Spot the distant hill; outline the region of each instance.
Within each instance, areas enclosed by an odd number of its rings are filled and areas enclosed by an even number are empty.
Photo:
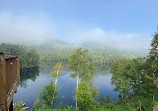
[[[68,61],[69,56],[78,48],[81,47],[84,49],[88,49],[89,51],[89,55],[93,57],[94,62],[99,63],[113,63],[115,60],[123,58],[130,59],[138,57],[144,57],[148,54],[142,49],[143,50],[125,50],[114,48],[108,47],[105,45],[102,46],[101,44],[93,43],[88,43],[76,44],[72,44],[62,41],[54,39],[50,39],[49,41],[40,43],[41,44],[23,44],[24,47],[28,49],[31,50],[29,49],[35,48],[40,58],[40,60],[39,58],[41,64],[46,65],[44,64],[49,64],[53,61]],[[16,50],[15,48],[14,50]]]

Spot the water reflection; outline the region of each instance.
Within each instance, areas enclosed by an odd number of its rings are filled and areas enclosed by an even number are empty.
[[[111,64],[95,64],[97,72],[97,74],[100,73],[101,74],[102,73],[103,74],[109,72],[111,67]]]
[[[49,72],[50,72],[51,69],[52,71],[53,67],[60,61],[53,61],[43,62],[45,61],[42,62],[41,60],[40,69],[43,69],[39,71],[41,71],[44,72],[42,71]],[[95,64],[97,71],[97,72],[101,72],[104,73],[105,72],[109,72],[110,69],[112,64],[100,63],[95,63]],[[66,61],[61,61],[63,67],[63,71],[70,71],[69,67],[67,67],[67,63],[69,62]]]
[[[30,80],[35,81],[38,76],[39,76],[39,68],[37,67],[33,68],[30,68],[20,69],[20,86],[26,88],[27,86],[26,82],[30,79]]]
[[[45,85],[49,83],[50,79],[54,79],[50,75],[53,70],[52,66],[51,68],[42,68],[22,69],[21,72],[21,85],[18,87],[17,92],[14,96],[14,102],[18,102],[20,100],[26,103],[27,106],[32,107],[35,101],[38,97],[40,93],[40,91],[43,87]],[[61,75],[63,76],[59,77],[59,85],[61,89],[60,90],[59,97],[64,96],[61,100],[56,103],[56,105],[59,105],[60,102],[63,102],[64,105],[71,105],[75,106],[75,102],[73,99],[74,94],[73,93],[76,87],[76,79],[74,78],[70,78],[70,74],[73,73],[67,69],[63,69],[61,73],[63,74]],[[99,92],[100,95],[109,96],[113,99],[119,95],[120,94],[114,91],[113,91],[115,87],[114,85],[111,85],[111,79],[112,75],[109,71],[100,69],[104,69],[105,66],[99,65],[97,65],[97,71],[94,76],[94,85],[98,88]],[[106,69],[108,69],[107,67]]]
[[[103,95],[106,97],[106,96],[110,96],[110,98],[114,100],[115,99],[118,97],[119,93],[114,91],[115,85],[111,85],[111,81],[112,75],[110,72],[103,73],[99,73],[99,71],[94,77],[94,84],[97,88],[99,90],[99,94],[100,96]]]

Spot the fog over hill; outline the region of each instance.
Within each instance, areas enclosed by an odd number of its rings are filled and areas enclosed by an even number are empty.
[[[59,50],[70,49],[76,49],[80,47],[82,47],[86,49],[93,50],[103,50],[108,49],[117,51],[125,53],[138,54],[146,55],[148,53],[148,49],[145,47],[146,48],[141,47],[136,49],[125,47],[126,48],[115,47],[115,43],[114,46],[107,45],[102,43],[96,42],[92,42],[76,43],[69,43],[61,40],[53,39],[49,39],[48,41],[44,41],[37,43],[38,42],[34,43],[33,41],[31,42],[25,40],[19,41],[0,41],[0,43],[8,43],[24,45],[31,48],[35,48],[39,50],[44,50],[51,51],[61,49]],[[17,40],[19,40],[18,38]]]
[[[100,49],[109,48],[124,51],[142,53],[146,53],[150,47],[151,38],[152,38],[151,34],[124,33],[122,33],[115,31],[108,31],[104,29],[95,27],[91,28],[92,27],[82,27],[78,24],[69,25],[72,24],[68,22],[66,25],[62,25],[62,28],[57,26],[59,25],[57,24],[56,24],[46,16],[42,15],[39,15],[35,20],[35,17],[30,16],[26,15],[17,16],[14,14],[5,11],[1,11],[3,12],[0,12],[0,43],[13,43],[36,47],[43,47],[43,49],[65,48],[71,48],[82,47],[95,49],[94,48]],[[60,33],[59,32],[58,30],[61,30]],[[62,31],[64,33],[60,34]]]

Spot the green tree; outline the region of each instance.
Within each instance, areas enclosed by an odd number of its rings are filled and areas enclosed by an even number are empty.
[[[95,105],[96,101],[94,97],[93,96],[92,91],[91,93],[91,89],[85,80],[84,81],[83,79],[79,85],[78,89],[75,90],[77,91],[73,92],[77,94],[77,96],[75,96],[75,99],[78,103],[79,110],[80,109],[83,111],[88,111],[92,110]]]
[[[126,78],[125,73],[126,75],[126,71],[125,69],[126,65],[130,62],[129,61],[125,59],[121,59],[116,61],[112,64],[112,66],[111,70],[110,70],[113,75],[112,78],[112,84],[115,84],[116,88],[115,86],[115,91],[119,91],[122,97],[122,101],[123,100],[128,96],[130,88],[129,89],[129,85],[128,87],[130,80],[129,82],[129,78]]]
[[[23,111],[22,106],[23,102],[21,101],[17,102],[19,103],[14,103],[13,106],[13,110],[16,111]]]
[[[23,68],[38,67],[39,65],[39,55],[37,53],[36,49],[33,49],[35,48],[29,50],[29,48],[25,47],[27,46],[12,44],[7,43],[4,43],[0,44],[0,50],[6,52],[4,53],[8,55],[13,54],[19,54],[20,56],[20,67]]]
[[[61,76],[61,73],[59,72],[62,68],[61,63],[62,62],[58,63],[52,68],[54,68],[54,72],[51,73],[52,76],[56,78],[55,83],[56,88],[54,89],[58,89],[57,88],[58,83],[57,85],[58,82],[58,77]],[[54,94],[56,91],[57,90],[54,90]],[[53,100],[55,97],[56,96],[53,96]]]
[[[88,50],[83,50],[83,52],[81,48],[77,49],[74,53],[72,53],[68,61],[68,65],[72,71],[74,71],[73,75],[72,73],[71,76],[71,77],[75,78],[76,76],[77,80],[77,82],[76,80],[77,84],[76,89],[78,89],[79,79],[81,78],[86,80],[89,81],[91,80],[92,81],[92,77],[93,77],[92,75],[95,70],[95,68],[94,63],[93,63],[91,58],[88,55]],[[77,98],[76,100],[76,109],[77,107]],[[77,92],[76,94],[76,99],[77,97]],[[90,78],[91,76],[91,79]]]
[[[39,55],[37,53],[35,48],[31,49],[28,51],[28,65],[32,67],[39,66]]]
[[[158,87],[158,33],[155,33],[154,37],[151,43],[151,47],[152,47],[150,51],[148,59],[146,61],[146,67],[145,74],[146,72],[146,77],[148,84],[150,84],[149,88],[150,87],[151,87],[150,92],[152,93],[153,101],[153,107],[155,104],[155,94]]]
[[[129,62],[129,64],[127,64],[126,68],[125,66],[126,73],[124,73],[127,79],[129,79],[129,81],[130,81],[128,85],[130,90],[132,90],[132,92],[129,92],[132,99],[133,101],[134,99],[137,103],[138,100],[139,106],[140,111],[142,110],[142,102],[141,98],[144,94],[144,92],[143,85],[146,84],[144,80],[144,59],[142,58],[136,58],[138,59],[134,59]]]
[[[122,102],[128,102],[125,100],[131,100],[136,102],[138,101],[140,111],[142,110],[142,102],[141,97],[143,96],[144,92],[143,85],[145,84],[144,77],[144,62],[145,62],[143,58],[136,58],[138,59],[133,59],[129,61],[130,60],[119,60],[115,62],[112,66],[111,72],[113,72],[112,83],[116,85],[116,91],[119,91],[122,96]]]
[[[59,92],[57,89],[56,85],[54,83],[52,79],[49,84],[44,86],[45,87],[41,90],[40,95],[40,97],[39,97],[43,105],[44,104],[45,106],[52,107],[55,102],[56,102],[57,98],[56,96]]]
[[[55,83],[56,86],[57,84],[59,75],[60,77],[61,75],[60,71],[62,68],[61,63],[62,62],[58,63],[52,68],[54,68],[54,72],[51,73],[52,76],[56,78]]]
[[[39,99],[35,101],[32,109],[30,110],[32,111],[36,109],[42,108],[43,106],[40,101]]]

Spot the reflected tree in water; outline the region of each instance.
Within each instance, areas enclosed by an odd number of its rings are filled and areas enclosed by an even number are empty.
[[[39,75],[39,68],[37,67],[33,68],[28,68],[20,69],[20,86],[26,88],[27,86],[26,82],[29,80],[35,81],[36,79]]]

